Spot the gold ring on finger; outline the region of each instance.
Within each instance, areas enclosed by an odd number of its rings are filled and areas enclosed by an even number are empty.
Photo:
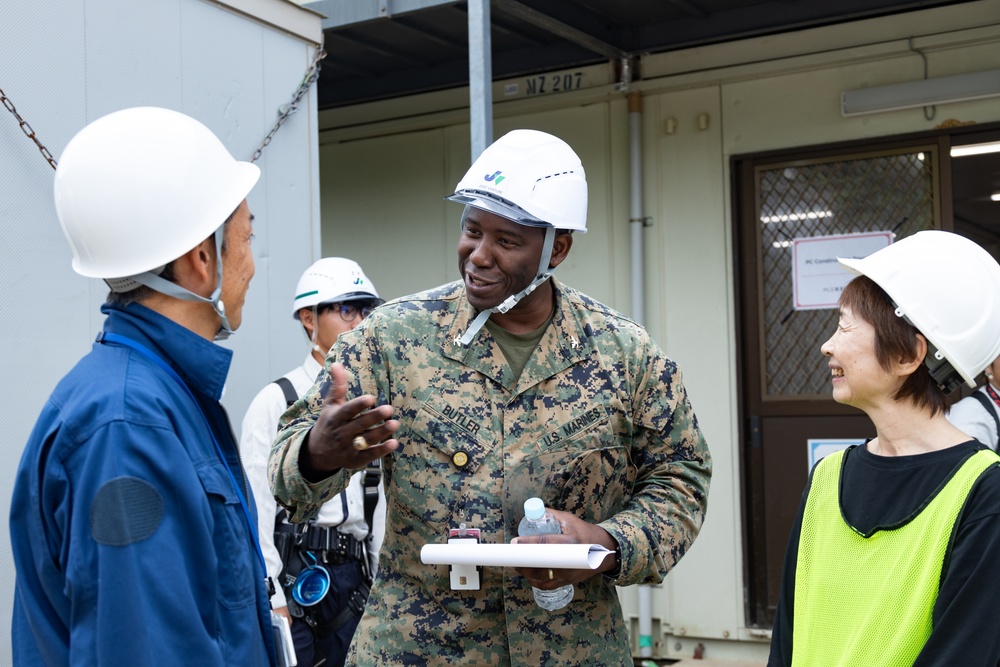
[[[357,435],[353,440],[353,445],[355,449],[359,450],[363,450],[368,448],[369,444],[363,435]]]

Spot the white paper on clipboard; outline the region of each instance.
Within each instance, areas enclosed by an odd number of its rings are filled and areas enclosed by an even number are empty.
[[[456,544],[425,544],[421,550],[421,560],[424,564],[437,565],[464,565],[514,567],[530,567],[560,569],[595,569],[600,566],[607,555],[613,552],[598,544],[503,544],[460,543]]]

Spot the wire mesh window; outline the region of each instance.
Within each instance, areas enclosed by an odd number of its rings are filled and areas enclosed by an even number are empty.
[[[834,332],[838,317],[837,309],[794,310],[792,243],[794,239],[890,230],[895,241],[921,230],[939,227],[936,182],[937,152],[934,146],[897,152],[869,154],[756,167],[756,197],[759,224],[761,336],[764,342],[763,353],[762,398],[766,400],[811,399],[829,395],[829,370],[820,351],[821,344]]]

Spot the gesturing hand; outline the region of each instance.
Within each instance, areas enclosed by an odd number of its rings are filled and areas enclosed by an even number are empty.
[[[376,405],[376,397],[369,395],[363,395],[348,401],[346,397],[348,384],[348,373],[341,363],[335,363],[330,366],[331,388],[324,400],[319,416],[308,434],[301,455],[309,457],[305,465],[319,472],[329,472],[341,469],[360,469],[376,458],[384,456],[398,447],[398,440],[388,439],[400,426],[399,422],[391,418],[394,412],[392,405]]]

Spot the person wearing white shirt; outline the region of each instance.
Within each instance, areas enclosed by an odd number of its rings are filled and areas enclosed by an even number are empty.
[[[281,415],[288,406],[311,387],[322,368],[326,354],[341,333],[354,328],[376,307],[382,303],[374,286],[355,261],[334,257],[319,260],[307,269],[298,282],[293,302],[293,317],[301,323],[311,348],[303,364],[263,388],[252,401],[242,422],[240,450],[257,505],[260,543],[274,588],[271,607],[290,621],[298,666],[310,667],[325,660],[327,667],[343,665],[350,642],[364,607],[376,568],[384,531],[385,502],[379,466],[356,473],[347,488],[322,506],[315,520],[301,525],[290,525],[279,512],[267,476],[268,457]]]
[[[962,431],[996,451],[1000,440],[1000,380],[997,376],[1000,372],[1000,356],[984,370],[987,382],[972,394],[955,403],[950,409],[947,415],[948,420]]]

